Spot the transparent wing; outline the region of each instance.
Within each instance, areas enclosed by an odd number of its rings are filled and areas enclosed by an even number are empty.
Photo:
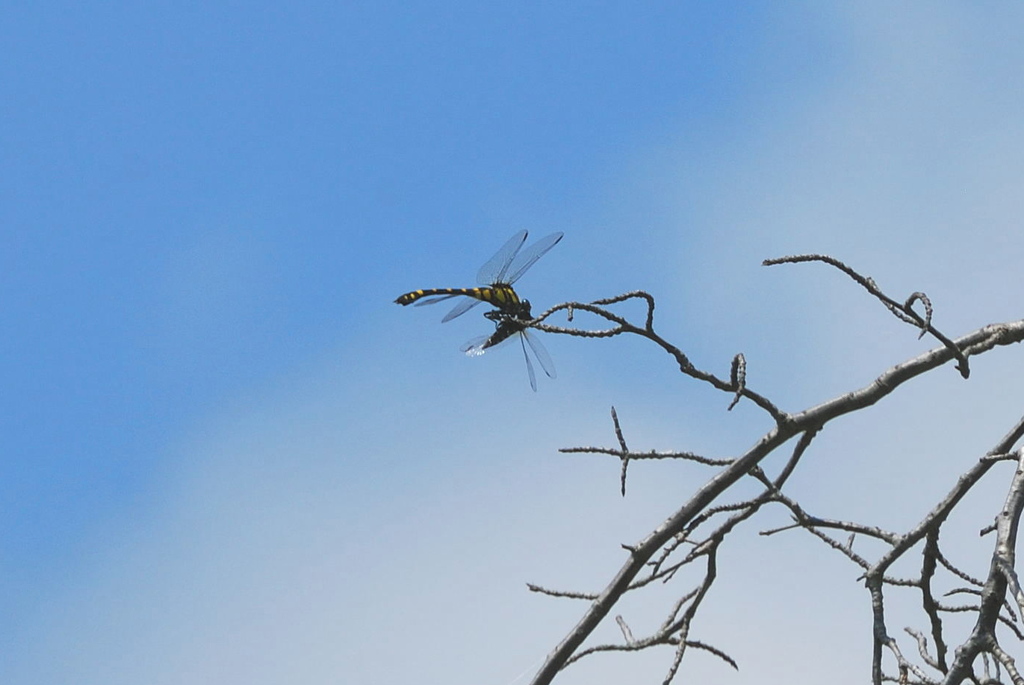
[[[537,336],[529,334],[525,329],[521,333],[521,335],[529,345],[536,357],[541,367],[549,378],[555,379],[556,374],[553,362],[546,349]],[[528,355],[527,359],[529,363]]]
[[[556,377],[553,361],[539,339],[523,330],[515,334],[509,336],[495,345],[489,345],[494,335],[485,335],[474,338],[463,345],[460,350],[470,356],[481,356],[488,350],[502,347],[510,343],[514,339],[519,339],[522,347],[531,387],[536,393],[537,389],[536,374],[527,347],[527,343],[533,352],[545,373],[551,378]]]
[[[505,268],[509,275],[506,278],[504,270],[499,276],[498,283],[513,284],[541,257],[562,239],[565,233],[557,232],[540,239],[519,255],[511,266]],[[506,280],[500,280],[503,276]]]
[[[417,307],[434,304],[446,300],[461,296],[457,294],[448,294],[446,295],[435,296],[422,298],[414,302],[413,306]]]
[[[486,350],[485,345],[491,336],[487,335],[483,335],[472,339],[459,348],[460,350],[469,356],[481,356]]]
[[[445,295],[435,296],[423,298],[415,302],[413,306],[417,307],[434,304],[457,297],[462,298],[445,316],[442,320],[442,323],[447,322],[465,313],[482,302],[481,301],[463,294],[447,294]]]
[[[521,230],[511,237],[501,249],[479,269],[477,276],[478,284],[489,285],[496,283],[505,283],[502,279],[519,250],[525,241],[528,233],[526,230]]]
[[[525,341],[527,337],[523,331],[518,337],[520,338],[527,367],[531,388],[536,393],[537,389],[536,377],[530,357],[526,349],[526,345]],[[533,346],[533,342],[531,339],[531,349]]]
[[[465,313],[482,302],[480,300],[467,296],[462,296],[465,298],[461,301],[442,319],[442,323],[447,322]]]
[[[504,347],[508,345],[512,339],[518,336],[512,335],[495,344],[489,344],[494,336],[494,334],[475,337],[463,345],[459,350],[470,356],[479,356],[490,350]]]

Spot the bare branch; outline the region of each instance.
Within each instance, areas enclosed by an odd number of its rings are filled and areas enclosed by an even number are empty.
[[[689,452],[630,452],[616,410],[611,413],[618,448],[576,447],[561,451],[607,454],[621,459],[620,489],[624,495],[628,463],[634,459],[684,458],[718,468],[679,508],[637,543],[626,546],[627,559],[605,588],[596,594],[560,593],[530,585],[532,591],[590,601],[579,622],[552,652],[532,681],[534,685],[547,685],[561,668],[595,651],[633,651],[657,645],[673,645],[676,649],[665,683],[674,679],[687,648],[706,648],[689,636],[693,619],[715,580],[717,551],[731,531],[770,503],[780,503],[792,513],[796,525],[823,540],[865,571],[864,578],[872,600],[874,645],[871,677],[876,684],[889,679],[882,671],[882,653],[895,657],[901,682],[939,683],[905,658],[885,625],[884,590],[896,586],[918,588],[930,627],[933,652],[924,633],[907,629],[916,641],[922,662],[949,681],[956,668],[963,677],[972,677],[973,657],[987,652],[996,656],[995,625],[1009,625],[1017,633],[1015,611],[1002,616],[1006,586],[1022,597],[1013,569],[1012,547],[1004,543],[1016,534],[1016,523],[997,526],[997,538],[1002,542],[998,575],[1003,594],[993,585],[992,572],[983,586],[980,604],[973,607],[946,607],[936,600],[934,586],[940,573],[949,572],[967,582],[980,583],[946,561],[939,547],[939,531],[953,510],[989,470],[1007,455],[1024,431],[1024,418],[998,445],[963,474],[950,491],[917,525],[901,534],[873,526],[812,516],[782,490],[815,436],[829,421],[878,403],[902,385],[953,360],[964,377],[969,375],[968,357],[1024,340],[1024,321],[987,326],[953,341],[934,328],[932,303],[924,293],[914,292],[901,303],[885,295],[874,282],[840,262],[820,254],[768,260],[766,264],[820,260],[845,272],[901,319],[938,339],[943,344],[886,370],[868,385],[798,413],[786,413],[747,385],[744,355],[734,356],[728,380],[695,367],[686,354],[654,332],[654,298],[641,290],[589,303],[568,302],[549,309],[527,325],[546,332],[583,337],[607,337],[633,333],[654,343],[672,357],[682,373],[732,395],[731,409],[742,396],[757,404],[773,418],[776,424],[741,454],[729,459],[712,460]],[[617,618],[625,644],[581,647],[624,595],[656,581],[666,582],[701,558],[708,563],[701,583],[673,604],[663,624],[648,637],[636,638],[622,616]],[[976,640],[969,656],[962,645],[947,672],[946,660],[950,650],[945,641],[941,613],[972,610],[988,617],[987,632]],[[560,310],[589,313],[612,325],[604,329],[561,328],[544,322]],[[895,578],[886,571],[921,542],[921,577],[914,579]],[[779,475],[770,479],[761,466],[765,458],[797,436],[792,453]],[[606,308],[637,298],[646,302],[646,316],[642,327]],[[729,502],[724,495],[745,476],[756,479],[763,489],[758,494],[739,502]],[[879,540],[888,548],[872,562],[852,549],[856,534]],[[845,544],[823,532],[830,529],[850,534]]]
[[[1019,450],[1019,462],[1005,504],[997,517],[996,528],[996,544],[988,577],[982,589],[982,598],[975,627],[971,635],[956,651],[956,656],[946,679],[946,683],[958,683],[968,676],[971,666],[978,655],[983,652],[995,653],[999,661],[1009,672],[1013,662],[1006,656],[1007,661],[1002,658],[995,630],[997,622],[1001,622],[1020,636],[1020,632],[999,614],[1004,603],[1008,586],[1007,576],[1003,569],[1007,566],[1012,567],[1014,563],[1017,534],[1021,514],[1024,509],[1024,450]],[[1011,445],[1004,444],[1012,437],[1015,443],[1024,427],[1024,417],[1015,428],[993,452],[1006,452]]]
[[[965,573],[957,568],[944,557],[940,549],[936,548],[936,559],[950,572],[965,581],[979,587],[984,586],[983,582]]]
[[[935,574],[938,561],[940,555],[938,543],[938,530],[931,530],[927,536],[922,561],[921,589],[922,595],[922,607],[928,617],[936,647],[936,656],[934,662],[928,662],[943,673],[947,671],[946,657],[947,649],[943,636],[941,619],[939,615],[939,607],[932,593],[931,582]]]
[[[621,462],[621,473],[620,477],[621,487],[621,496],[625,497],[626,491],[626,483],[627,471],[629,460],[629,451],[622,433],[617,414],[613,405],[611,409],[611,414],[614,426],[615,434],[620,446],[622,455]]]
[[[544,312],[526,325],[550,333],[584,337],[608,337],[628,333],[642,336],[652,341],[673,357],[678,365],[681,372],[693,378],[710,384],[717,389],[732,393],[736,392],[734,385],[709,373],[698,369],[681,350],[655,333],[653,326],[654,298],[644,291],[634,291],[616,297],[608,298],[589,303],[568,302],[557,305]],[[562,310],[583,311],[591,313],[615,324],[613,328],[597,330],[587,330],[554,326],[542,323],[555,313]],[[637,327],[624,318],[603,308],[606,305],[619,303],[634,298],[644,299],[648,306],[645,326]],[[741,393],[770,414],[778,424],[787,421],[787,416],[766,398],[757,393],[744,388]]]
[[[923,661],[936,670],[945,672],[946,668],[940,661],[930,655],[928,649],[928,640],[923,634],[910,628],[905,628],[905,631],[913,637],[917,643],[918,647],[918,651]]]
[[[650,460],[673,459],[687,460],[710,466],[723,466],[732,463],[734,459],[713,459],[692,453],[686,452],[655,451],[641,452],[625,452],[617,449],[588,446],[558,449],[559,453],[582,453],[605,454],[622,459],[627,458],[631,460]]]
[[[999,569],[1005,576],[1009,592],[1015,600],[1020,611],[1024,613],[1024,590],[1022,590],[1019,579],[1012,565],[1006,560],[1001,557],[996,560]]]
[[[734,408],[741,398],[746,385],[746,361],[743,354],[737,354],[733,359],[730,376],[730,381],[735,388],[735,395],[727,410],[730,411]]]
[[[637,643],[631,632],[623,617],[620,615],[615,618],[623,634],[624,639],[627,645],[631,646]]]
[[[997,644],[991,646],[992,653],[997,658],[997,663],[1002,665],[1006,670],[1012,681],[1016,685],[1024,685],[1024,678],[1016,667],[1014,659],[1008,654]]]
[[[527,583],[527,586],[530,591],[548,595],[548,596],[565,598],[589,600],[594,600],[599,596],[595,593],[583,593],[577,592],[552,590],[536,584]]]
[[[921,338],[926,332],[930,333],[951,350],[958,362],[958,368],[963,378],[968,379],[970,371],[966,356],[956,344],[931,326],[932,310],[931,302],[924,293],[918,292],[912,293],[902,305],[880,291],[873,279],[861,275],[844,263],[830,256],[817,254],[807,254],[764,260],[762,264],[768,266],[786,263],[796,263],[814,261],[824,262],[844,272],[863,287],[872,295],[881,301],[898,318],[921,329]],[[926,317],[921,317],[912,308],[915,301],[920,301],[925,305]]]

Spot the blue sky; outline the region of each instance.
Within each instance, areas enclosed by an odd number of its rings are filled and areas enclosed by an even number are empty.
[[[520,291],[538,308],[645,288],[658,298],[658,327],[704,367],[724,375],[735,352],[747,354],[751,385],[793,411],[866,383],[883,368],[927,348],[849,283],[819,266],[760,268],[763,258],[798,252],[829,252],[866,271],[898,298],[922,289],[936,302],[936,323],[951,336],[1020,315],[1024,157],[1021,10],[1013,3],[836,3],[519,4],[502,8],[463,3],[109,4],[39,3],[8,8],[0,25],[0,284],[3,451],[0,464],[0,679],[7,683],[440,682],[504,685],[533,667],[575,621],[582,607],[528,595],[525,581],[586,590],[599,587],[619,565],[621,548],[661,521],[707,474],[699,469],[656,465],[634,468],[630,498],[617,496],[617,464],[557,454],[558,446],[612,443],[607,407],[617,406],[632,446],[730,456],[755,441],[767,424],[762,416],[673,374],[672,363],[638,341],[544,338],[560,374],[531,393],[517,347],[467,360],[457,348],[491,326],[475,313],[441,326],[446,308],[404,309],[391,300],[414,288],[472,285],[477,268],[517,229],[567,236],[522,279]],[[913,521],[1018,417],[1022,366],[1003,350],[978,363],[968,385],[951,370],[921,383],[882,411],[838,426],[792,486],[826,514],[901,526]],[[742,661],[739,674],[696,656],[691,671],[723,683],[763,682],[767,673],[793,674],[792,622],[818,639],[797,679],[863,683],[867,673],[867,602],[854,572],[799,535],[771,545],[751,534],[698,631]],[[667,655],[581,664],[564,682],[622,682],[633,669],[657,683]],[[826,601],[840,617],[800,618],[793,606],[820,607]],[[833,575],[799,575],[813,562]]]

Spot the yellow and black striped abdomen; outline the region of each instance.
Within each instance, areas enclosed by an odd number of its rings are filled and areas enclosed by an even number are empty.
[[[404,305],[411,304],[426,297],[437,297],[441,299],[458,296],[464,296],[489,303],[499,308],[504,308],[520,303],[519,297],[510,285],[498,284],[490,287],[470,288],[445,288],[416,290],[402,295],[394,301],[399,304]]]

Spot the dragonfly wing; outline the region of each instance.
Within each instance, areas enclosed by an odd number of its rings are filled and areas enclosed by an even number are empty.
[[[463,345],[459,350],[470,356],[481,356],[486,350],[485,344],[487,343],[491,336],[487,335],[483,335],[472,339]]]
[[[533,244],[518,256],[510,268],[505,268],[508,274],[504,280],[494,281],[509,284],[514,283],[541,257],[562,239],[564,233],[558,232],[547,236]]]
[[[499,251],[479,269],[477,277],[478,283],[484,285],[491,285],[495,283],[504,282],[502,279],[525,241],[527,236],[527,230],[521,230],[511,237]]]
[[[474,307],[480,304],[481,300],[465,296],[464,299],[457,304],[442,320],[442,323],[447,322],[465,313]]]
[[[457,294],[449,294],[445,295],[428,297],[419,299],[414,304],[416,307],[434,304],[446,300],[460,296]]]
[[[529,345],[536,357],[541,367],[549,378],[555,378],[556,374],[553,362],[546,349],[537,336],[529,334],[526,330],[522,330],[521,335]]]
[[[531,388],[536,393],[537,389],[536,377],[530,357],[526,349],[526,344],[527,336],[523,333],[519,334],[527,367]],[[531,340],[531,347],[533,347],[533,343]]]
[[[504,346],[515,338],[519,339],[522,347],[531,387],[536,393],[537,389],[536,376],[530,356],[526,348],[527,342],[548,376],[554,378],[555,374],[553,364],[550,357],[544,348],[535,337],[527,335],[525,331],[520,331],[519,335],[512,335],[504,338],[495,345],[490,344],[495,334],[481,336],[474,338],[463,345],[460,350],[469,356],[480,356],[490,349]]]
[[[473,356],[479,356],[492,349],[496,349],[504,347],[510,344],[513,339],[518,336],[512,335],[503,336],[495,343],[496,333],[475,338],[463,345],[460,349],[468,355]]]

